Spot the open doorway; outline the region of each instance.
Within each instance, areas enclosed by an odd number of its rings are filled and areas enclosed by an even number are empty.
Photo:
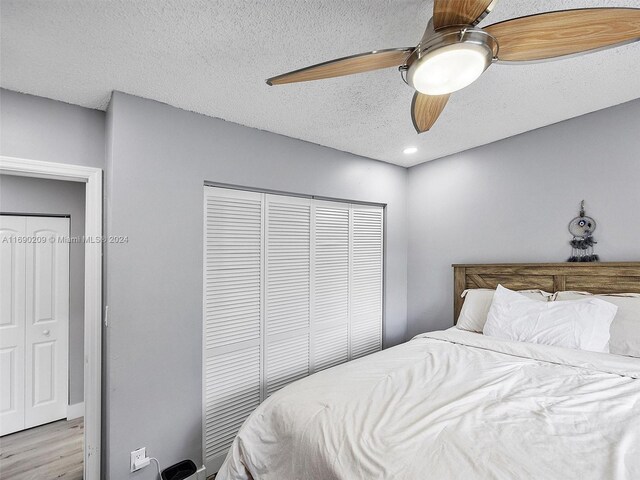
[[[84,233],[85,183],[5,175],[0,175],[0,368],[0,389],[3,393],[0,399],[0,473],[15,479],[31,477],[40,472],[42,477],[62,472],[71,480],[81,480],[83,475],[84,365],[84,256],[83,239]],[[21,457],[29,452],[30,462]]]
[[[0,476],[15,479],[31,478],[100,479],[100,392],[102,204],[101,197],[101,171],[97,169],[0,157],[0,259],[2,274],[0,278],[0,390]]]

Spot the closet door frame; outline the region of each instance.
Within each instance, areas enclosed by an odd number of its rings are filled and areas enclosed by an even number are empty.
[[[102,186],[103,170],[98,168],[4,156],[0,156],[0,174],[80,182],[85,183],[85,237],[93,240],[85,242],[84,317],[84,401],[85,405],[84,420],[84,479],[89,480],[99,480],[101,472],[101,424],[102,340],[102,283],[103,197]],[[107,315],[105,311],[105,325],[107,325]]]

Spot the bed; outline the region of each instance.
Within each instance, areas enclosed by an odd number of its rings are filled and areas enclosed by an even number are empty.
[[[421,334],[405,344],[326,370],[289,385],[264,401],[246,421],[233,443],[217,479],[289,480],[422,479],[640,479],[640,358],[512,341],[455,329]],[[515,289],[543,289],[547,291],[581,290],[595,293],[640,292],[640,263],[600,264],[454,265],[454,307],[456,318],[462,307],[461,292],[467,288],[494,288],[499,284]]]

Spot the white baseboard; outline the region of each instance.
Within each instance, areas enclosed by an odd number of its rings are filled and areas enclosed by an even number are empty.
[[[206,467],[203,465],[197,470],[196,475],[196,480],[206,480]]]
[[[72,405],[68,405],[67,410],[67,420],[71,420],[85,416],[84,415],[84,402],[80,402]]]

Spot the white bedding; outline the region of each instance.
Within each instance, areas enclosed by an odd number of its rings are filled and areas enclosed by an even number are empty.
[[[252,479],[256,480],[457,479],[582,479],[640,479],[640,360],[628,357],[515,342],[454,329],[422,335],[407,343],[300,380],[271,396],[251,415],[240,430],[216,480]]]

